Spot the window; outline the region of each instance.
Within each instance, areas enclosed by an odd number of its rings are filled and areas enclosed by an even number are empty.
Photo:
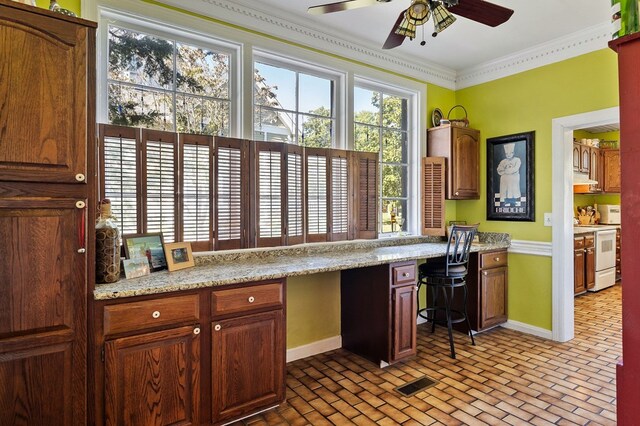
[[[115,26],[108,26],[108,67],[107,80],[108,102],[108,119],[111,124],[146,127],[150,129],[213,135],[228,135],[230,127],[230,55],[207,48]]]
[[[381,233],[389,233],[407,230],[406,220],[408,211],[408,204],[409,136],[408,132],[409,100],[405,97],[387,93],[385,91],[361,87],[354,87],[354,148],[358,151],[379,152],[381,178],[380,193],[380,201],[381,211],[379,229]]]
[[[334,104],[335,81],[331,78],[300,71],[283,66],[257,61],[254,65],[254,140],[287,142],[307,147],[329,148],[333,146],[336,119]]]

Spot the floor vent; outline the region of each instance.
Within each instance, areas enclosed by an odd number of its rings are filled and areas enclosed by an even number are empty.
[[[412,396],[417,393],[428,388],[437,384],[437,381],[426,376],[415,380],[395,388],[395,390],[402,394],[404,396]]]

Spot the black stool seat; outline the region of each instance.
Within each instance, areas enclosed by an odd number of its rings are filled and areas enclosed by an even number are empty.
[[[475,342],[470,325],[467,312],[467,289],[466,285],[467,265],[471,244],[477,230],[477,225],[471,226],[454,225],[451,230],[447,246],[446,257],[426,261],[428,262],[419,266],[418,295],[423,284],[431,291],[431,298],[427,298],[427,307],[421,310],[418,298],[418,316],[427,319],[432,325],[432,332],[435,332],[435,324],[446,325],[448,330],[451,354],[451,358],[456,358],[452,330],[452,324],[466,322],[473,346]],[[463,303],[461,309],[453,309],[452,304],[457,288],[462,291]],[[441,293],[443,300],[439,300]]]

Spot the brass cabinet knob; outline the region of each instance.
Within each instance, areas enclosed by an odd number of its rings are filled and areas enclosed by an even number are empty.
[[[251,295],[248,299],[249,304],[250,303],[253,303],[255,300],[256,299],[252,296]]]
[[[404,277],[409,277],[409,273],[407,272],[406,272],[401,275]]]
[[[82,254],[86,253],[86,249],[85,248],[81,248],[76,251],[81,254]]]
[[[458,196],[459,194],[458,190],[457,192],[456,190],[455,195]]]
[[[160,311],[155,311],[152,313],[152,317],[155,319],[159,318],[160,316]]]
[[[500,261],[500,258],[499,257],[495,257],[494,259],[496,262]]]
[[[193,331],[194,334],[196,335],[200,334],[200,327],[195,327]]]
[[[83,182],[85,179],[85,175],[80,173],[79,173],[75,175],[75,177],[76,181],[81,182]]]
[[[221,330],[221,326],[220,324],[216,324],[214,327],[215,332],[216,331],[220,331]]]
[[[77,201],[75,204],[76,208],[81,209],[85,208],[86,204],[84,201]]]

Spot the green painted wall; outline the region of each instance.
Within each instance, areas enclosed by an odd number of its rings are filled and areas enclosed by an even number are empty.
[[[465,106],[469,114],[470,126],[481,130],[480,172],[481,176],[481,200],[459,201],[456,207],[457,219],[471,223],[480,222],[480,231],[509,232],[514,240],[551,241],[551,227],[543,227],[543,213],[552,211],[552,182],[551,159],[552,119],[612,107],[618,105],[617,56],[607,48],[558,63],[552,64],[483,84],[456,91],[456,101]],[[535,222],[486,221],[486,138],[512,134],[532,130],[536,131],[535,150]],[[546,329],[551,329],[551,258],[523,255],[511,255],[509,265],[509,319],[522,322]]]
[[[58,0],[58,4],[63,8],[67,9],[73,12],[78,16],[81,17],[81,0]],[[43,8],[48,9],[50,4],[50,0],[36,0],[36,6]]]

